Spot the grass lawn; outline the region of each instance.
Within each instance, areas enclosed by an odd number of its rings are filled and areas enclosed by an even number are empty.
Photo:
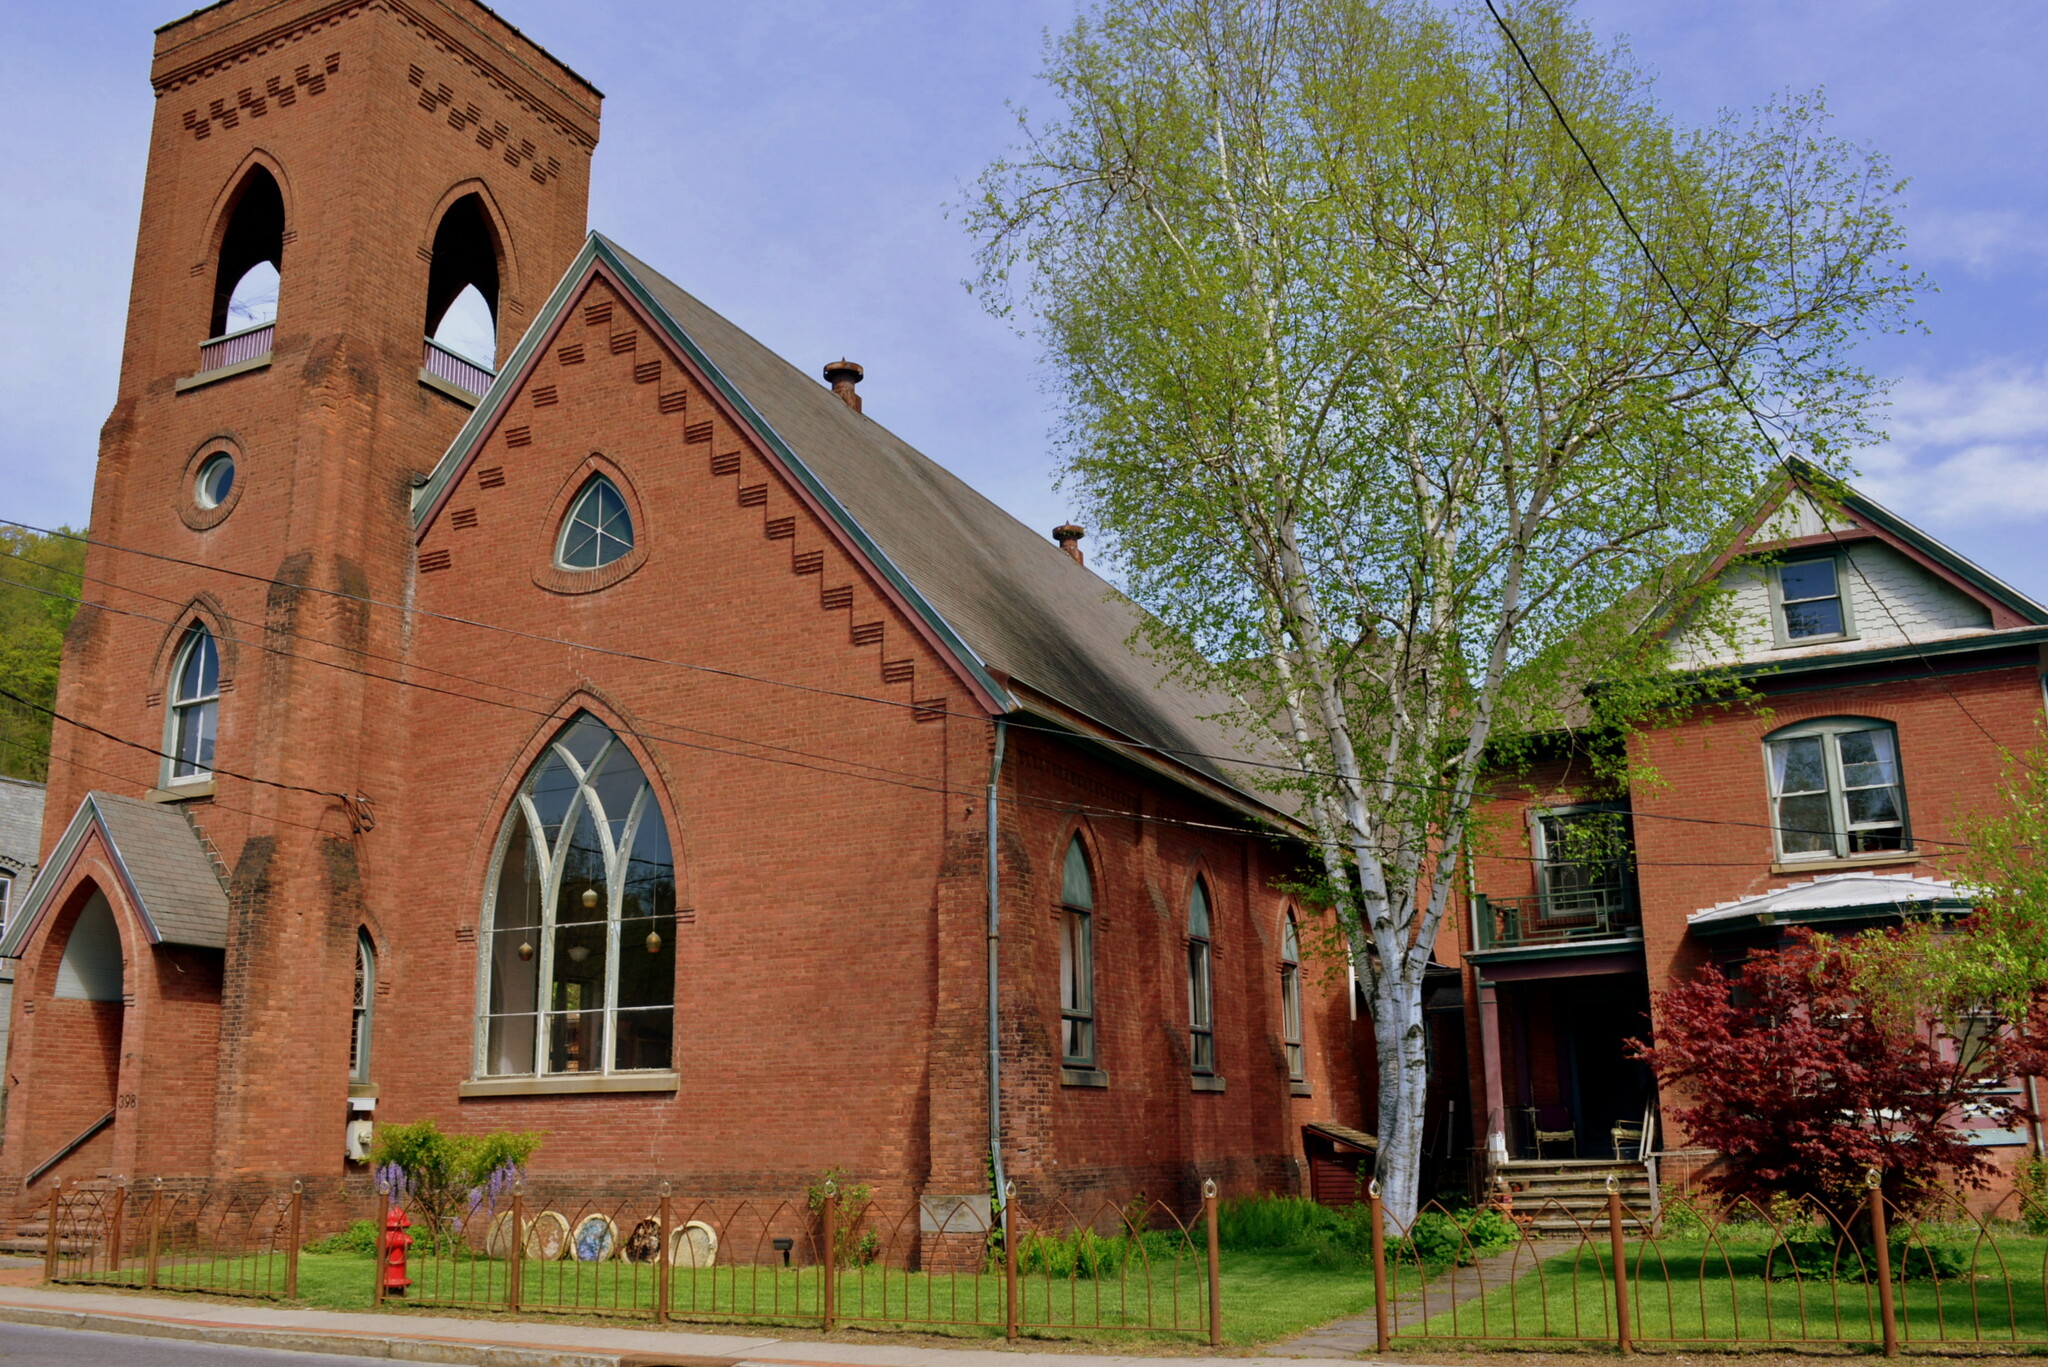
[[[1129,1343],[1200,1344],[1207,1332],[1206,1264],[1201,1258],[1154,1261],[1150,1277],[1059,1278],[1020,1276],[1025,1337]],[[1369,1271],[1317,1269],[1306,1249],[1226,1251],[1220,1260],[1225,1342],[1239,1347],[1274,1342],[1339,1317],[1369,1312],[1373,1300]],[[1000,1337],[1005,1283],[1000,1275],[933,1275],[869,1268],[842,1273],[837,1290],[838,1317],[855,1326],[972,1337]],[[755,1323],[815,1328],[821,1313],[819,1270],[742,1266],[674,1271],[671,1318],[680,1323]],[[643,1263],[528,1262],[522,1271],[522,1304],[581,1314],[649,1318],[655,1301],[654,1268]],[[412,1264],[411,1306],[495,1310],[505,1304],[508,1263],[478,1258]],[[372,1306],[373,1255],[301,1253],[298,1303],[327,1309],[364,1311]],[[194,1289],[233,1286],[249,1293],[283,1295],[283,1257],[210,1262],[163,1260],[158,1285]],[[140,1286],[140,1268],[92,1279],[101,1284]]]
[[[1718,1236],[1627,1241],[1625,1254],[1633,1337],[1642,1342],[1755,1344],[1801,1342],[1877,1343],[1882,1337],[1877,1286],[1854,1271],[1854,1254],[1846,1254],[1841,1277],[1791,1277],[1780,1259],[1776,1281],[1765,1278],[1770,1237],[1731,1225]],[[1404,1346],[1497,1339],[1613,1340],[1612,1279],[1605,1237],[1563,1253],[1520,1263],[1513,1284],[1450,1305],[1451,1298],[1478,1285],[1469,1270],[1432,1279],[1423,1308],[1428,1318],[1396,1334]],[[2044,1306],[2043,1270],[2048,1238],[2005,1231],[1980,1242],[1974,1229],[1956,1239],[1969,1265],[1956,1277],[1908,1279],[1898,1291],[1896,1316],[1901,1343],[2048,1344],[2048,1306]]]

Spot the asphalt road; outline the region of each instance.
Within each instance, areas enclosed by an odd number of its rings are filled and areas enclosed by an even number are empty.
[[[101,1367],[102,1363],[119,1367],[390,1367],[390,1360],[268,1350],[0,1323],[0,1367]]]

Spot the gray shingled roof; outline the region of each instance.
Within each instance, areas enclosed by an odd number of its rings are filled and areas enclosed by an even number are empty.
[[[153,942],[214,948],[226,947],[229,915],[228,894],[198,833],[180,807],[93,792],[83,800],[0,942],[0,957],[17,957],[36,924],[52,906],[57,883],[91,830],[98,829],[112,853],[130,898]]]
[[[44,805],[45,785],[29,780],[0,776],[0,868],[26,875],[34,874],[39,849]]]
[[[600,238],[663,310],[847,511],[873,542],[985,665],[1132,740],[1169,752],[1183,763],[1245,791],[1212,756],[1247,756],[1247,747],[1209,718],[1227,709],[1228,700],[1170,677],[1165,665],[1135,642],[1143,611],[1105,581],[873,419],[854,411],[825,387],[644,263]]]

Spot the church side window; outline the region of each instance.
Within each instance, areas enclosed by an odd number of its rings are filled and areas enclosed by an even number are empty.
[[[169,778],[172,783],[202,780],[212,773],[219,711],[219,658],[215,640],[203,625],[195,623],[187,630],[174,661],[171,692]]]
[[[1190,1060],[1193,1073],[1205,1075],[1215,1072],[1212,967],[1211,915],[1210,901],[1204,881],[1197,877],[1190,899],[1187,952],[1190,1011]]]
[[[1304,1041],[1298,923],[1291,909],[1285,916],[1282,928],[1281,959],[1281,983],[1283,1042],[1290,1081],[1300,1081],[1305,1079]]]
[[[365,1083],[370,1081],[372,1022],[375,981],[375,951],[367,932],[359,931],[357,938],[352,1013],[350,1076],[352,1082]]]
[[[566,569],[595,569],[614,562],[633,549],[635,534],[627,504],[615,485],[603,475],[596,475],[587,483],[572,504],[558,541],[557,562]]]
[[[1095,1066],[1095,1014],[1093,992],[1092,937],[1093,883],[1082,842],[1078,835],[1071,840],[1064,860],[1061,897],[1063,910],[1060,955],[1063,1063],[1080,1067]]]
[[[580,712],[556,737],[528,775],[509,813],[486,913],[479,1069],[484,1076],[608,1074],[672,1068],[675,965],[675,876],[670,840],[652,786],[631,751],[596,717]]]

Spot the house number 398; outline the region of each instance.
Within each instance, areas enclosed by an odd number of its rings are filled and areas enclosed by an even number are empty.
[[[131,1093],[123,1093],[117,1097],[117,1108],[121,1110],[135,1109],[137,1105],[137,1094]]]

